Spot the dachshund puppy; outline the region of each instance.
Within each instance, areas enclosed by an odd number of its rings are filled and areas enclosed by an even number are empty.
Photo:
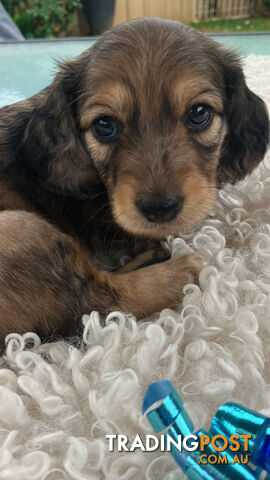
[[[83,313],[96,309],[105,314],[115,309],[130,312],[141,318],[163,308],[175,305],[180,298],[184,284],[196,281],[200,270],[200,261],[194,254],[160,262],[165,256],[156,246],[160,240],[191,228],[208,215],[213,206],[217,189],[227,182],[235,183],[253,170],[263,158],[269,139],[269,120],[264,102],[247,88],[238,55],[181,23],[147,17],[123,24],[104,34],[93,46],[78,57],[63,64],[51,85],[33,97],[0,110],[0,270],[0,338],[11,332],[37,331],[41,336],[74,334]],[[120,269],[119,259],[126,255],[135,259]]]

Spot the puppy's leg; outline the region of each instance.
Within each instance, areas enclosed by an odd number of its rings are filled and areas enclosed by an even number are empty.
[[[156,264],[128,273],[114,274],[107,279],[109,285],[117,290],[117,304],[110,308],[118,309],[132,313],[139,318],[141,318],[163,309],[175,306],[182,297],[182,291],[184,286],[189,283],[197,283],[202,264],[200,258],[193,254],[188,254],[176,259],[172,259]]]
[[[93,309],[108,308],[113,301],[111,292],[104,289],[102,285],[97,286],[95,279],[97,270],[91,266],[87,255],[74,240],[57,229],[41,218],[34,214],[21,211],[5,211],[0,213],[0,340],[2,341],[7,334],[12,332],[23,333],[29,331],[34,331],[42,337],[74,334],[83,314]]]
[[[74,334],[80,323],[81,315],[97,309],[104,315],[116,309],[135,314],[138,317],[143,317],[164,308],[175,305],[181,297],[183,286],[187,283],[196,281],[200,267],[199,262],[191,255],[167,261],[128,273],[108,273],[97,270],[91,263],[87,254],[74,240],[34,214],[17,211],[0,212],[0,338],[2,343],[6,334],[13,332],[23,333],[27,331],[34,331],[43,337]]]

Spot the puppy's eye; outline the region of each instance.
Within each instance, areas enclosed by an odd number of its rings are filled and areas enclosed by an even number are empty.
[[[119,132],[119,126],[117,122],[113,117],[107,116],[102,116],[97,118],[96,118],[93,123],[92,128],[94,132],[100,141],[105,142],[111,141],[115,139],[117,136]]]
[[[211,108],[207,105],[195,104],[197,105],[192,106],[187,113],[186,121],[189,126],[193,128],[199,128],[207,125],[210,121],[212,117],[212,112]]]

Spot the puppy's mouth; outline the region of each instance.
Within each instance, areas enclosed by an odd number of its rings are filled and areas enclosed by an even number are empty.
[[[157,202],[154,209],[148,203],[138,204],[138,201],[130,205],[128,201],[124,204],[119,204],[113,198],[112,205],[112,211],[115,222],[119,225],[126,231],[137,236],[151,238],[159,240],[165,239],[170,235],[176,236],[193,228],[198,222],[207,217],[213,206],[214,198],[208,197],[208,201],[196,208],[186,200],[181,197],[170,196],[165,205],[162,206]]]
[[[193,228],[196,224],[209,215],[215,201],[216,191],[215,184],[211,185],[208,181],[201,178],[198,180],[194,176],[192,180],[186,180],[182,185],[175,189],[165,193],[154,193],[151,191],[140,193],[137,182],[129,177],[127,182],[121,181],[117,185],[109,194],[112,213],[115,221],[119,225],[125,230],[133,235],[157,239],[163,239],[171,235],[176,236]]]
[[[182,231],[186,230],[188,226],[191,227],[194,225],[187,225],[187,222],[182,218],[181,213],[177,214],[175,209],[171,209],[165,212],[159,213],[155,212],[155,213],[148,211],[142,214],[135,205],[133,209],[126,213],[120,208],[114,205],[113,212],[114,219],[123,229],[132,234],[138,236],[152,238],[159,240],[164,239],[170,235],[177,236]]]

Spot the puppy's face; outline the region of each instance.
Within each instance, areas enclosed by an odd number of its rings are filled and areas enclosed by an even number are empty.
[[[141,82],[126,78],[126,82],[116,78],[104,83],[90,98],[81,117],[81,127],[84,131],[86,142],[95,165],[107,188],[113,214],[116,222],[131,233],[159,238],[178,233],[192,226],[207,215],[213,204],[216,185],[216,172],[220,151],[227,128],[224,119],[221,95],[208,79],[199,76],[188,69],[175,79],[167,79],[169,70],[165,70],[162,83],[157,70],[152,73],[150,63]]]
[[[264,102],[247,88],[238,56],[199,33],[177,22],[154,19],[139,19],[122,25],[103,35],[94,46],[77,58],[63,65],[54,82],[43,95],[25,131],[24,142],[20,149],[21,158],[33,158],[33,168],[44,186],[67,196],[90,197],[93,184],[102,182],[108,193],[111,210],[116,222],[127,231],[136,235],[158,238],[174,235],[195,225],[211,211],[217,187],[226,182],[234,183],[253,170],[264,155],[269,138],[269,122]],[[40,164],[44,170],[43,178],[40,177]]]
[[[127,48],[123,50],[120,45],[111,45],[109,36],[100,42],[101,50],[97,49],[97,57],[88,73],[89,95],[81,105],[80,124],[86,143],[95,166],[106,185],[114,218],[124,229],[134,234],[160,238],[179,232],[191,227],[208,214],[213,205],[216,189],[216,171],[221,149],[227,129],[222,98],[221,77],[213,79],[208,70],[212,65],[207,57],[202,59],[189,45],[189,33],[184,32],[181,39],[172,36],[170,29],[164,32],[160,27],[161,38],[155,41],[154,36],[158,27],[155,23],[152,31],[125,29],[115,35],[115,39],[126,41]],[[196,53],[196,61],[188,59]],[[97,58],[100,53],[102,61]]]

